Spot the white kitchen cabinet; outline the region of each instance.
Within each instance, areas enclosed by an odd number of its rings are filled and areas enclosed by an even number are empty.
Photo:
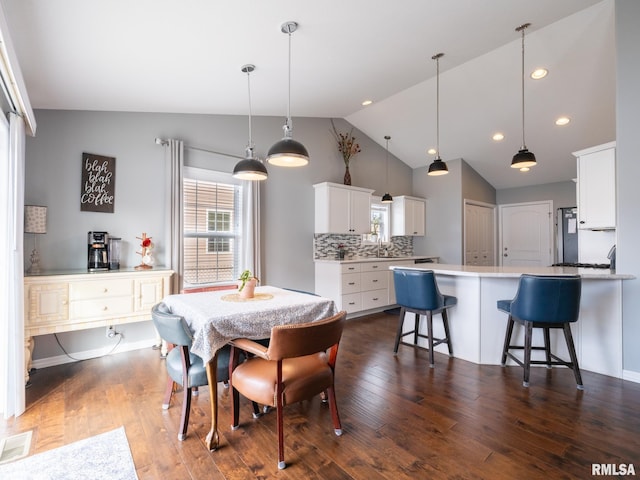
[[[615,229],[616,223],[615,141],[573,153],[577,158],[577,170],[578,174],[577,187],[578,229]]]
[[[392,205],[391,230],[391,236],[425,236],[426,211],[426,200],[421,198],[406,196],[396,196]]]
[[[99,273],[75,272],[52,274],[31,275],[24,278],[25,350],[26,381],[30,367],[34,336],[151,320],[150,310],[152,306],[171,293],[171,282],[172,270],[158,268],[150,270],[122,270]]]
[[[315,233],[354,234],[368,233],[371,228],[371,222],[370,203],[373,190],[358,187],[348,186],[327,182],[314,185],[315,193]]]
[[[315,293],[334,300],[338,309],[346,310],[348,314],[356,314],[374,309],[380,310],[389,305],[389,261],[373,261],[343,263],[331,261],[315,263]]]

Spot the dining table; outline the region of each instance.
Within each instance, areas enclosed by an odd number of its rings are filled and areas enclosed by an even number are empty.
[[[333,300],[305,292],[265,285],[257,287],[253,298],[244,298],[235,290],[224,290],[182,294],[172,294],[164,297],[162,301],[167,305],[172,313],[183,317],[193,334],[191,352],[201,357],[205,364],[209,387],[211,411],[211,427],[205,442],[209,450],[215,450],[219,447],[217,391],[217,351],[230,341],[237,338],[246,338],[255,340],[269,338],[272,327],[279,325],[307,323],[324,319],[336,314],[338,310]]]

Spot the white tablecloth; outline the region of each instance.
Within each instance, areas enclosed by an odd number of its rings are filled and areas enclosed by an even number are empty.
[[[320,320],[336,314],[337,310],[334,302],[330,299],[269,286],[256,287],[256,293],[271,294],[273,298],[240,302],[223,300],[222,297],[235,293],[235,290],[227,290],[208,292],[169,295],[163,299],[173,313],[184,317],[194,335],[194,339],[191,351],[208,362],[212,359],[216,351],[234,338],[244,338],[257,339],[268,338],[272,327],[276,325],[306,323]]]

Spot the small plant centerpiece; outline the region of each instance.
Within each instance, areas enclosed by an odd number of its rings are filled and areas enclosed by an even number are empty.
[[[255,288],[260,279],[254,276],[250,270],[244,270],[239,278],[239,284],[238,293],[241,298],[253,298],[254,294]]]
[[[351,177],[349,169],[350,161],[357,153],[361,152],[359,144],[355,142],[355,137],[352,135],[353,129],[352,127],[348,134],[339,133],[336,128],[332,118],[331,120],[332,130],[331,132],[338,144],[338,150],[342,155],[345,166],[344,185],[351,185]]]

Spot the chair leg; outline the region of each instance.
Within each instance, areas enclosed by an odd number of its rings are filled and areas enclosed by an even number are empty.
[[[341,423],[338,412],[336,399],[334,387],[332,386],[327,389],[328,402],[334,428],[334,431],[337,436],[341,436],[342,434]]]
[[[577,383],[577,389],[584,390],[584,386],[582,380],[578,362],[571,331],[570,324],[566,322],[563,326],[563,329],[572,364],[575,378]]]
[[[400,341],[401,340],[403,327],[406,310],[404,307],[401,307],[399,315],[399,320],[397,332],[394,347],[394,355],[396,355],[397,354]]]
[[[430,368],[434,368],[435,364],[434,362],[433,339],[433,316],[432,311],[427,311],[426,317],[427,319],[428,338],[429,350],[429,356]]]
[[[441,314],[442,316],[444,329],[448,348],[449,356],[453,356],[453,352],[451,340],[449,327],[448,316],[446,309],[444,309]]]
[[[162,408],[165,410],[169,408],[171,399],[176,387],[175,383],[169,375],[167,379],[167,384],[163,401]]]
[[[180,424],[180,432],[178,435],[178,439],[181,441],[185,439],[188,425],[190,411],[191,397],[191,388],[183,386],[183,390],[184,394],[183,399],[183,405]]]
[[[238,390],[233,387],[232,376],[233,378],[233,371],[237,365],[239,361],[239,350],[232,346],[231,348],[229,362],[229,383],[231,402],[231,410],[232,422],[231,429],[236,430],[239,425],[239,394]]]
[[[550,329],[546,327],[543,327],[544,341],[545,353],[547,365],[547,368],[550,369],[552,368],[551,362],[550,341]]]
[[[529,387],[529,383],[531,355],[532,340],[533,328],[533,322],[525,322],[524,363],[524,372],[523,387]]]
[[[281,370],[278,373],[276,392],[277,399],[276,403],[277,411],[277,422],[278,444],[278,469],[283,469],[287,466],[284,460],[284,448],[283,417],[284,413],[283,396],[283,388],[281,378]],[[279,362],[279,367],[281,368],[281,362]]]
[[[418,313],[414,313],[415,316],[414,321],[414,345],[418,345],[419,330],[419,326],[420,316]]]
[[[512,334],[514,326],[514,321],[511,315],[509,315],[507,327],[503,349],[501,361],[501,365],[504,366],[506,365],[507,355],[510,346]]]

